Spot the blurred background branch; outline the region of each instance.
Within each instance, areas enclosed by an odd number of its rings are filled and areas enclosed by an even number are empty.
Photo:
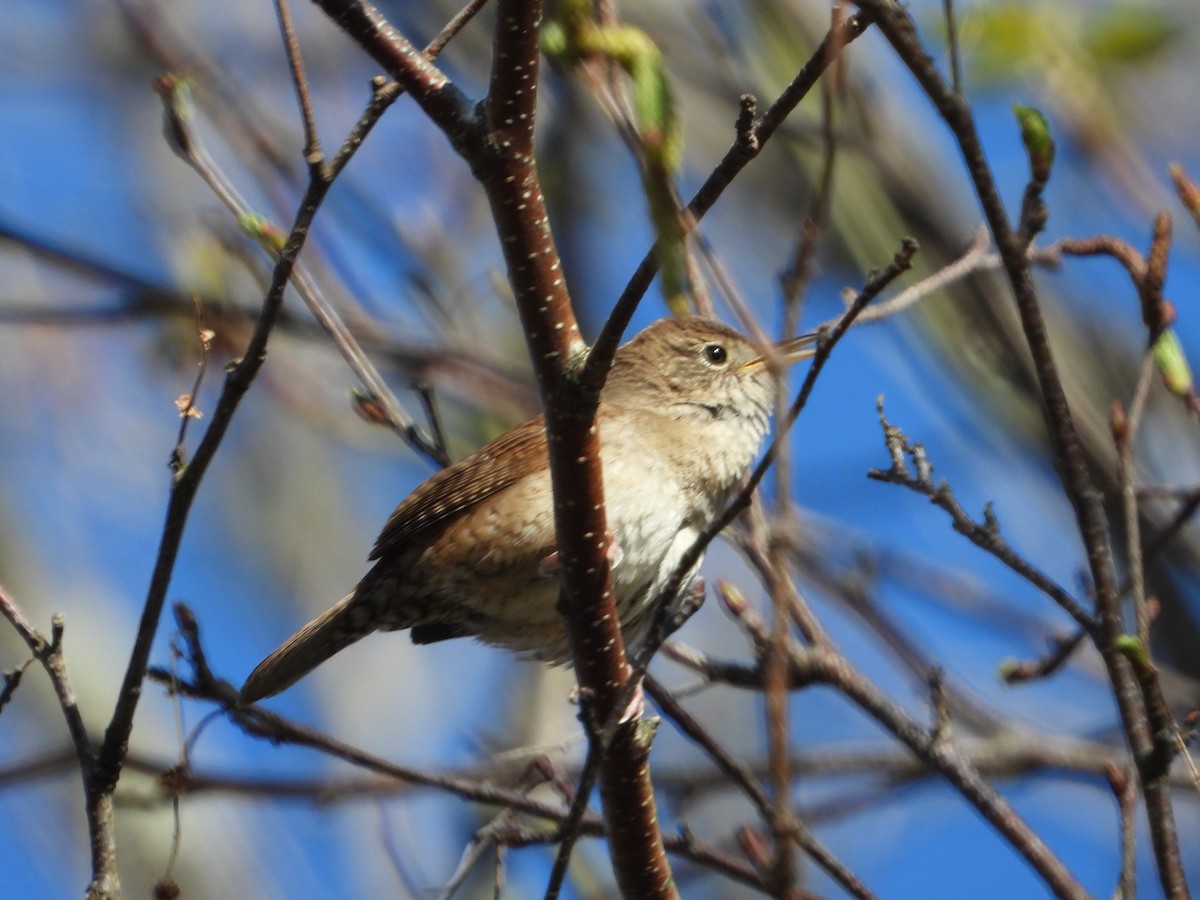
[[[1083,629],[1095,598],[1070,509],[1054,472],[1030,355],[956,148],[878,32],[865,30],[697,223],[667,290],[769,335],[834,319],[843,293],[910,234],[921,244],[908,290],[881,298],[879,322],[846,335],[795,429],[784,474],[710,551],[705,578],[739,587],[748,610],[771,622],[771,600],[754,571],[767,558],[852,664],[926,740],[941,739],[1018,814],[1090,894],[1152,892],[1158,877],[1107,676]],[[190,393],[199,359],[195,300],[211,332],[209,374],[192,399],[203,428],[217,409],[221,367],[243,354],[272,274],[261,245],[170,152],[150,82],[166,71],[187,76],[198,137],[262,222],[290,222],[306,183],[305,129],[271,9],[221,3],[183,8],[148,0],[50,6],[16,0],[0,33],[0,119],[8,136],[0,153],[0,577],[34,623],[65,614],[64,658],[86,736],[99,741],[128,657],[167,497],[180,394]],[[1198,253],[1193,67],[1200,31],[1185,3],[958,3],[910,3],[921,40],[954,93],[968,100],[1001,197],[1015,219],[1031,175],[1012,104],[1040,109],[1058,150],[1041,194],[1049,217],[1027,254],[1065,395],[1107,523],[1119,588],[1141,582],[1142,616],[1121,610],[1134,672],[1155,672],[1175,759],[1160,775],[1175,816],[1184,882],[1200,880],[1200,797],[1180,751],[1195,737],[1186,713],[1200,706],[1200,551],[1196,401],[1185,364],[1200,335],[1194,316]],[[650,666],[665,699],[650,764],[677,883],[688,898],[796,891],[893,896],[1020,896],[1045,892],[1045,882],[949,785],[875,724],[844,691],[803,682],[785,695],[788,753],[768,765],[760,646],[710,601]],[[167,872],[176,797],[181,843],[169,877],[190,896],[358,896],[454,886],[456,896],[541,896],[554,857],[553,833],[453,795],[348,774],[320,754],[247,737],[208,702],[182,698],[187,772],[166,690],[143,695],[114,809],[123,886],[145,895]],[[542,68],[538,152],[551,223],[584,338],[596,338],[632,279],[643,294],[629,332],[667,312],[640,261],[675,226],[663,210],[700,190],[761,104],[781,93],[850,7],[769,0],[752,4],[576,4],[613,36],[640,34],[659,55],[647,82],[643,56],[578,41]],[[196,501],[169,595],[196,609],[212,670],[237,682],[280,633],[328,605],[363,573],[362,552],[396,503],[431,472],[429,462],[355,414],[354,377],[309,310],[288,300],[280,311],[270,355]],[[520,324],[483,195],[409,97],[395,99],[331,190],[304,252],[306,272],[401,405],[415,413],[433,395],[453,459],[539,409]],[[564,807],[583,755],[569,675],[463,642],[416,648],[387,636],[366,642],[271,707],[369,756],[504,789],[488,802]],[[89,852],[74,750],[64,750],[60,702],[15,630],[0,628],[0,688],[0,815],[13,824],[0,865],[21,895],[59,896],[80,890]],[[1075,603],[1066,609],[955,533],[927,498],[868,481],[867,471],[888,463],[875,410],[878,396],[916,442],[981,529],[991,508],[1012,551]],[[371,97],[378,68],[309,4],[290,8],[320,136],[348,133]],[[478,2],[437,63],[472,96],[486,95],[493,9]],[[593,804],[563,894],[609,897],[615,888]],[[777,803],[854,877],[841,879],[800,852],[781,886],[778,847],[789,839],[763,821],[763,799]],[[632,92],[665,77],[677,134],[647,176],[648,119]],[[381,11],[415,44],[433,43],[460,3],[381,4]],[[733,761],[760,785],[786,785],[786,796],[753,796],[713,759]],[[170,660],[170,634],[159,633],[148,653],[153,666]],[[1160,210],[1175,220],[1168,261],[1161,233]],[[553,778],[528,773],[543,754]]]

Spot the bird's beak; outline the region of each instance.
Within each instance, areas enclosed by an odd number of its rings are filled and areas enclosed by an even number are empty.
[[[769,364],[773,361],[782,368],[802,360],[808,359],[815,355],[819,336],[819,332],[811,332],[775,344],[770,352],[755,358],[743,364],[740,368],[745,369],[755,369]]]

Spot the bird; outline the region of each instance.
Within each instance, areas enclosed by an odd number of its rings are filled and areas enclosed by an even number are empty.
[[[566,627],[560,611],[554,517],[544,418],[538,415],[505,432],[475,452],[431,476],[395,507],[368,558],[375,564],[350,593],[287,640],[252,671],[240,691],[241,703],[252,703],[280,693],[330,657],[374,631],[408,630],[415,645],[468,636],[554,665],[571,662]],[[784,365],[813,355],[818,335],[807,333],[764,350],[722,322],[698,316],[658,319],[617,350],[596,412],[609,544],[609,557],[619,620],[627,643],[645,636],[657,598],[702,530],[720,515],[737,490],[767,435],[775,398],[773,363]],[[683,578],[684,590],[697,577],[700,559]]]

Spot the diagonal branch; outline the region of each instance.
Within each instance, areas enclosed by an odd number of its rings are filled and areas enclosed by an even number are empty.
[[[96,765],[96,748],[87,731],[69,679],[62,650],[64,619],[60,613],[52,617],[51,634],[49,640],[33,626],[6,590],[0,585],[0,615],[10,622],[48,674],[66,722],[76,760],[82,777],[85,799],[85,808],[92,859],[92,881],[88,896],[119,896],[121,891],[117,861],[112,794],[99,789],[94,773]],[[15,689],[18,678],[11,681],[8,687]]]
[[[111,802],[125,759],[150,655],[191,508],[208,467],[216,456],[241,402],[265,362],[269,337],[280,315],[284,295],[317,212],[334,181],[334,171],[314,157],[310,162],[310,179],[287,238],[281,245],[271,283],[243,357],[230,367],[210,421],[190,461],[184,463],[177,447],[173,465],[173,480],[157,554],[142,613],[116,704],[93,763],[85,768],[84,775],[89,803],[89,817],[94,819],[94,808],[108,809],[108,827],[93,830],[93,879],[88,891],[89,898],[120,897],[120,887],[115,870],[115,850],[112,865],[105,862],[99,836],[106,835],[111,845]],[[186,141],[187,135],[180,132],[168,106],[167,126],[174,141]],[[338,160],[344,159],[359,146],[353,139],[339,153]],[[174,82],[167,78],[158,85],[165,94],[170,92]]]
[[[362,792],[376,794],[381,787],[398,783],[447,793],[472,802],[495,806],[549,823],[560,823],[569,815],[563,807],[530,797],[526,791],[503,786],[494,773],[463,773],[435,771],[397,764],[257,706],[244,707],[234,686],[211,670],[202,644],[199,625],[190,609],[183,604],[174,604],[174,614],[192,673],[191,681],[180,680],[174,673],[152,667],[149,678],[165,685],[180,696],[216,703],[243,732],[275,742],[310,748],[384,778]],[[668,838],[664,842],[671,852],[760,891],[767,889],[761,875],[741,861],[685,835]],[[523,838],[508,834],[503,841],[507,847],[551,843],[558,833],[540,828],[525,831]],[[159,781],[165,789],[191,792],[203,786],[195,772],[172,770],[170,781]],[[583,836],[606,837],[606,824],[594,813],[586,813],[578,826]],[[321,789],[325,802],[333,796]]]
[[[220,446],[241,401],[265,360],[268,339],[281,305],[287,283],[313,218],[332,182],[315,178],[306,192],[289,238],[281,251],[270,290],[265,298],[258,322],[243,357],[229,372],[209,426],[199,444],[192,460],[180,471],[173,484],[157,558],[137,635],[117,705],[107,730],[98,763],[97,776],[112,789],[119,775],[151,647],[190,509],[201,481]]]
[[[754,99],[748,95],[744,97],[734,143],[688,204],[683,219],[689,231],[703,217],[746,165],[759,155],[764,145],[815,85],[820,77],[847,45],[863,33],[871,22],[870,14],[860,13],[835,23],[816,50],[789,85],[757,122]],[[582,380],[598,391],[626,327],[658,270],[659,248],[656,244],[644,257],[613,309],[589,356]]]
[[[1137,765],[1162,886],[1168,897],[1188,897],[1168,785],[1157,762],[1158,748],[1148,720],[1147,704],[1131,663],[1118,647],[1125,630],[1121,617],[1120,592],[1111,552],[1111,537],[1100,494],[1091,477],[1051,347],[1026,254],[1027,236],[1013,229],[986,159],[968,102],[947,84],[920,43],[913,20],[904,8],[881,0],[856,0],[859,7],[873,15],[876,24],[903,63],[908,67],[955,137],[1004,266],[1030,351],[1041,394],[1046,424],[1065,495],[1073,507],[1095,591],[1098,628],[1096,644],[1106,666],[1129,744]],[[1044,221],[1044,215],[1021,217],[1028,222]],[[1035,172],[1031,187],[1041,179]]]
[[[868,477],[879,481],[901,485],[927,497],[930,501],[950,515],[953,528],[977,546],[990,554],[1054,601],[1078,623],[1083,633],[1092,634],[1097,626],[1095,620],[1070,593],[1020,555],[1001,535],[999,523],[989,503],[985,508],[983,523],[976,522],[960,505],[947,482],[935,483],[932,477],[933,467],[920,444],[910,442],[903,432],[886,419],[881,398],[878,404],[879,417],[892,464],[888,470],[873,469],[868,472]],[[910,472],[904,460],[905,454],[913,459],[915,474]]]
[[[572,373],[585,352],[553,239],[533,153],[540,47],[541,3],[520,0],[497,2],[489,95],[474,115],[461,92],[368,4],[357,0],[315,0],[320,7],[398,81],[447,137],[481,183],[489,201],[543,401],[555,506],[556,537],[566,623],[586,716],[594,722],[607,721],[629,678],[609,568],[598,437],[594,424],[599,389],[582,387]],[[635,721],[621,727],[601,762],[600,783],[615,871],[622,890],[629,896],[677,897],[659,830],[648,766],[649,744]]]
[[[1051,849],[995,788],[985,781],[969,756],[954,740],[947,740],[939,727],[927,728],[892,700],[837,649],[829,645],[793,646],[789,656],[790,687],[797,689],[822,684],[836,689],[882,727],[932,771],[938,772],[1027,860],[1057,897],[1082,899],[1090,896]],[[757,660],[753,666],[710,660],[697,653],[672,653],[674,659],[704,674],[708,679],[755,690],[764,690],[763,652],[769,644],[768,626],[749,609],[731,609],[756,647]]]

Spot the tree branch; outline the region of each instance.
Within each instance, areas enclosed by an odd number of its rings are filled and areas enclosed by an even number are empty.
[[[919,42],[913,21],[905,9],[882,0],[857,0],[858,6],[874,15],[876,24],[931,101],[955,137],[1008,277],[1039,385],[1055,463],[1066,496],[1073,507],[1095,591],[1098,628],[1096,644],[1106,666],[1129,743],[1137,765],[1162,886],[1168,898],[1188,897],[1169,790],[1158,766],[1153,764],[1158,748],[1150,728],[1141,689],[1131,664],[1118,647],[1124,633],[1120,605],[1120,593],[1112,559],[1109,527],[1065,395],[1034,286],[1026,251],[1031,229],[1014,232],[984,154],[969,104],[948,86]],[[1022,216],[1023,224],[1044,221],[1044,216]],[[1045,181],[1035,170],[1033,182]]]
[[[859,13],[835,24],[791,83],[758,121],[753,120],[755,105],[752,97],[744,97],[733,144],[685,209],[684,224],[690,230],[703,217],[746,165],[759,155],[766,143],[817,82],[819,78],[845,47],[863,33],[872,21],[869,14]],[[581,380],[598,391],[628,323],[658,270],[659,250],[657,244],[645,256],[619,298],[593,347]]]

